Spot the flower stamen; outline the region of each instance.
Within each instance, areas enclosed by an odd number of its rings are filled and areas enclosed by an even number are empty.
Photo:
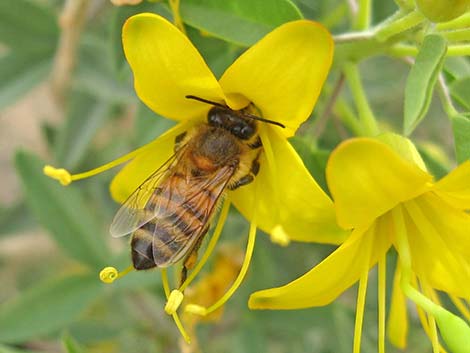
[[[176,311],[169,313],[166,311],[166,307],[165,306],[165,311],[170,315],[171,315],[179,331],[186,343],[190,344],[191,340],[191,339],[184,328]],[[162,268],[161,270],[162,282],[166,298],[167,298],[167,304],[172,293],[170,293],[170,289],[167,272],[166,268]],[[174,295],[178,296],[177,294]]]
[[[368,279],[368,269],[365,269],[361,275],[358,292],[356,308],[356,316],[355,320],[353,352],[356,353],[360,353],[361,344],[361,340],[363,321],[364,312],[366,295]]]
[[[386,292],[386,258],[385,254],[382,254],[378,262],[378,353],[385,353],[385,322]]]
[[[201,306],[192,304],[186,305],[185,312],[189,312],[198,315],[204,316],[209,314],[213,312],[225,304],[230,298],[238,288],[243,280],[248,270],[254,248],[256,236],[256,228],[257,226],[254,219],[250,225],[247,248],[244,260],[240,271],[236,279],[228,291],[215,303],[209,307],[205,308]]]
[[[283,225],[276,225],[272,230],[270,234],[270,238],[272,242],[281,246],[285,247],[289,245],[290,243],[290,238],[282,226]]]
[[[45,165],[43,169],[43,172],[45,175],[57,180],[64,186],[65,186],[69,185],[72,181],[72,179],[71,175],[67,170],[62,168],[58,169],[53,167],[49,165]]]
[[[100,280],[104,283],[109,284],[113,283],[116,280],[126,275],[130,272],[134,270],[133,266],[129,266],[129,267],[124,270],[125,271],[119,272],[116,268],[112,267],[106,267],[101,270],[99,276]]]
[[[182,292],[176,289],[175,289],[171,291],[164,309],[167,314],[169,315],[173,315],[178,309],[184,298],[184,296]]]

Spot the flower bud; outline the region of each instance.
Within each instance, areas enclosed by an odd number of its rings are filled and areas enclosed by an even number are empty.
[[[416,0],[416,4],[419,9],[430,21],[435,22],[444,22],[449,21],[462,15],[470,9],[470,0]]]

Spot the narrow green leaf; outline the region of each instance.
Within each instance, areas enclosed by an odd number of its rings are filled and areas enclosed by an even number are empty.
[[[23,0],[16,0],[12,1],[0,1],[0,42],[5,44],[11,48],[17,48],[21,50],[40,50],[46,48],[54,48],[56,44],[58,36],[58,32],[57,19],[52,10],[46,7],[43,2]]]
[[[453,79],[459,79],[470,76],[470,63],[467,58],[468,57],[446,57],[444,65],[444,71]]]
[[[451,94],[454,99],[467,110],[470,110],[470,76],[467,76],[452,83],[450,87]]]
[[[13,299],[3,303],[0,307],[0,342],[7,343],[16,343],[41,336],[64,328],[75,320],[100,294],[103,284],[99,282],[95,273],[84,275],[75,275],[45,282],[22,293]]]
[[[84,353],[84,351],[72,336],[69,335],[71,334],[65,334],[62,340],[62,342],[67,353]]]
[[[286,22],[294,20],[301,19],[302,15],[294,3],[289,0],[246,0],[230,1],[208,0],[187,0],[180,3],[182,19],[188,24],[196,28],[206,32],[218,38],[243,46],[248,46],[253,44],[266,34],[278,26]]]
[[[27,203],[40,223],[48,230],[59,246],[71,256],[79,261],[90,265],[95,269],[104,266],[108,255],[108,250],[104,241],[103,233],[94,220],[92,208],[87,204],[73,185],[65,187],[58,182],[43,175],[42,169],[45,164],[35,156],[29,153],[21,151],[16,154],[16,167],[22,182]]]
[[[96,134],[98,130],[105,122],[109,114],[109,104],[95,99],[88,94],[77,92],[71,97],[71,101],[69,106],[65,123],[58,133],[55,148],[55,159],[58,164],[66,168],[74,170],[75,168],[85,155],[91,141]]]
[[[404,131],[405,135],[410,135],[426,114],[431,101],[433,89],[444,61],[444,59],[447,49],[447,45],[445,39],[438,35],[432,34],[426,36],[422,44],[413,66],[408,77],[405,90],[404,117]]]
[[[11,52],[0,58],[0,109],[1,109],[14,102],[44,79],[45,79],[50,70],[52,63],[52,52],[43,51],[37,52]]]
[[[301,158],[310,173],[318,183],[325,191],[328,190],[327,186],[325,173],[327,161],[329,157],[330,152],[326,150],[322,150],[318,149],[312,145],[311,141],[301,136],[297,136],[290,139],[289,140]]]
[[[32,227],[35,223],[33,219],[30,211],[27,207],[23,200],[12,206],[8,207],[0,207],[0,236],[3,235],[16,232]]]
[[[470,114],[465,115],[461,115],[457,116],[452,119],[452,125],[454,136],[454,140],[456,156],[458,163],[462,163],[465,161],[470,159]]]

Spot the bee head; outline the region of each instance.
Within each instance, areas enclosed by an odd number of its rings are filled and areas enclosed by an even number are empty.
[[[243,112],[239,111],[235,111],[225,107],[215,106],[211,108],[208,114],[208,121],[209,125],[216,127],[224,128],[237,137],[243,140],[247,140],[251,138],[256,132],[256,124],[254,120],[244,117]]]

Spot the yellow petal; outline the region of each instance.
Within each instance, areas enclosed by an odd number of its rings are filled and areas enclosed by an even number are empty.
[[[470,161],[466,161],[460,165],[447,175],[436,183],[434,187],[435,191],[444,199],[454,206],[463,209],[470,209]]]
[[[393,288],[390,311],[388,321],[388,337],[392,344],[401,349],[405,349],[407,345],[408,324],[408,320],[406,302],[406,298],[400,286],[401,274],[400,267],[397,265],[393,283]]]
[[[132,17],[126,21],[123,30],[123,44],[126,57],[133,71],[135,89],[140,99],[154,111],[163,116],[176,120],[185,120],[204,116],[210,108],[210,105],[185,98],[186,95],[192,95],[211,100],[223,102],[224,95],[217,81],[198,52],[185,35],[164,18],[155,14],[143,13]]]
[[[144,151],[127,164],[114,178],[111,183],[110,188],[111,195],[115,201],[122,203],[127,199],[130,194],[134,191],[154,172],[160,167],[173,155],[174,143],[175,137],[189,128],[190,125],[181,123],[170,129],[146,147]]]
[[[268,126],[260,127],[266,132],[262,136],[264,148],[272,147],[272,153],[275,159],[274,169],[269,165],[265,152],[260,157],[260,171],[253,182],[234,191],[231,195],[234,204],[247,219],[253,219],[253,205],[255,205],[257,223],[259,228],[268,233],[272,233],[281,226],[282,231],[292,240],[339,244],[350,234],[337,227],[333,204],[329,198],[310,175],[299,156],[287,140],[274,129]]]
[[[232,108],[239,109],[251,101],[262,111],[262,115],[266,118],[280,122],[288,127],[282,131],[288,137],[293,135],[300,124],[308,118],[312,111],[326,77],[331,64],[333,52],[333,42],[330,34],[324,27],[317,23],[305,20],[301,20],[287,23],[277,28],[268,34],[239,57],[226,71],[219,82],[227,96],[235,99]]]
[[[248,306],[252,309],[295,309],[326,305],[333,301],[348,288],[358,281],[361,275],[377,262],[378,256],[386,252],[390,244],[388,237],[381,232],[387,233],[386,227],[390,224],[373,224],[368,230],[356,229],[346,241],[328,257],[304,275],[284,286],[255,292],[250,297]]]
[[[327,166],[326,174],[329,187],[335,203],[338,222],[343,228],[352,228],[369,223],[401,202],[412,198],[422,193],[429,188],[432,177],[417,166],[403,159],[386,145],[373,139],[363,138],[356,138],[343,143],[333,151]]]
[[[447,292],[460,297],[470,298],[470,239],[469,235],[470,225],[470,216],[462,211],[453,208],[433,193],[427,193],[415,200],[405,203],[407,227],[413,269],[419,278],[424,278],[433,288]]]

